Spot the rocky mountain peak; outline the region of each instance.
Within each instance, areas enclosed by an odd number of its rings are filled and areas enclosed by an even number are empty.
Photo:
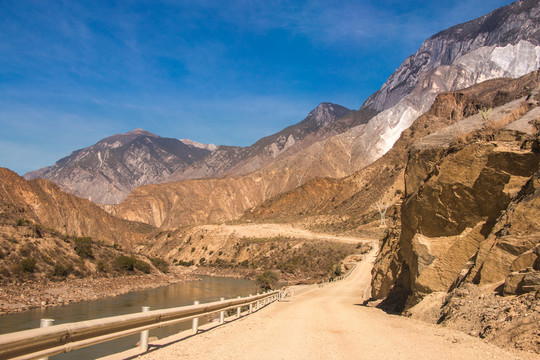
[[[197,148],[201,149],[205,149],[211,151],[213,151],[217,149],[217,146],[213,144],[204,144],[188,139],[179,139],[180,141],[186,145]]]
[[[306,120],[313,122],[319,127],[326,126],[334,122],[345,115],[350,112],[350,110],[342,106],[332,103],[324,102],[319,104],[316,108],[309,113]]]
[[[159,137],[159,136],[143,129],[139,128],[137,128],[122,135],[141,135],[153,137]]]
[[[421,75],[444,65],[451,65],[458,59],[469,53],[481,48],[495,47],[502,48],[508,45],[514,46],[525,43],[530,45],[525,51],[534,52],[534,47],[540,45],[540,3],[536,0],[520,0],[471,21],[451,27],[432,36],[423,43],[416,53],[407,58],[380,89],[368,98],[362,107],[380,111],[388,109],[395,105],[415,88],[421,80]],[[492,57],[493,64],[486,64],[486,68],[497,66],[505,69],[507,73],[501,73],[498,77],[507,76],[514,77],[523,76],[527,72],[519,71],[519,65],[515,70],[506,65],[512,59],[501,59],[502,55]]]
[[[121,134],[116,134],[103,139],[95,145],[99,148],[115,148],[126,145],[136,139],[140,137],[155,138],[157,139],[162,137],[145,130],[138,128],[131,131]]]

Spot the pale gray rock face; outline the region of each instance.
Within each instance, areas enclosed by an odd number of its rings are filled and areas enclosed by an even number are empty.
[[[363,107],[383,111],[395,105],[415,88],[420,80],[422,74],[444,65],[453,65],[457,59],[471,52],[483,47],[490,47],[503,48],[508,45],[515,45],[521,41],[526,41],[535,46],[540,45],[540,6],[538,0],[522,0],[498,9],[486,15],[466,23],[454,26],[435,35],[424,42],[415,54],[406,59],[379,90],[368,98]]]
[[[25,174],[25,179],[43,178],[58,184],[61,188],[80,197],[87,198],[95,202],[105,204],[115,204],[122,200],[137,186],[158,182],[167,177],[179,168],[183,168],[211,153],[212,145],[206,145],[168,138],[163,138],[141,129],[137,129],[127,133],[115,135],[102,140],[94,145],[74,152],[69,156],[62,159],[52,166]]]
[[[540,1],[523,0],[496,10],[489,14],[464,24],[458,25],[433,36],[424,42],[417,52],[405,60],[379,91],[375,93],[364,103],[363,108],[371,108],[379,112],[365,125],[361,125],[337,136],[349,139],[354,152],[352,169],[357,170],[371,163],[386,153],[398,139],[403,130],[407,129],[417,118],[428,110],[439,93],[459,90],[487,80],[504,77],[517,78],[540,68]]]

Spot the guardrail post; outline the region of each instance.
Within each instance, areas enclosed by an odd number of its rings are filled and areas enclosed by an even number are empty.
[[[257,300],[256,305],[256,310],[259,310],[260,304],[259,300]],[[261,294],[257,293],[257,297],[258,296]]]
[[[146,352],[148,349],[149,330],[145,330],[140,333],[140,349],[142,352]],[[145,306],[143,307],[142,308],[142,312],[148,312],[150,309],[150,307]]]
[[[220,314],[219,323],[222,324],[224,323],[225,313],[226,312],[222,310],[221,312],[220,310]],[[223,297],[219,300],[224,301],[225,301],[225,297],[224,299]]]
[[[237,317],[238,319],[241,315],[241,307],[239,307],[241,306],[237,307]],[[238,299],[242,298],[240,297],[242,296],[238,296]]]
[[[194,318],[192,321],[192,330],[193,334],[197,334],[198,330],[199,318]],[[199,305],[199,301],[194,301],[194,305]]]
[[[54,319],[41,319],[40,322],[40,328],[43,328],[48,327],[53,325],[54,321]],[[45,358],[41,358],[38,360],[46,360],[49,358],[47,357],[43,357]]]
[[[249,306],[249,312],[250,314],[253,313],[253,303],[250,303]],[[250,293],[249,297],[253,296],[251,294]]]

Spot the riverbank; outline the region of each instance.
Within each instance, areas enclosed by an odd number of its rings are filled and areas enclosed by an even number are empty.
[[[138,275],[125,275],[110,277],[69,278],[61,281],[53,281],[49,279],[41,279],[34,281],[14,282],[0,284],[0,315],[4,314],[15,313],[34,308],[59,306],[77,302],[93,300],[116,296],[139,290],[155,288],[185,281],[194,281],[198,279],[186,269],[175,269],[166,275],[161,273]]]

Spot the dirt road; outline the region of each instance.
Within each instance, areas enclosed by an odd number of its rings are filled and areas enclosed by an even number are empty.
[[[329,284],[321,288],[315,286],[306,289],[288,301],[277,302],[251,315],[180,341],[162,340],[161,344],[170,343],[139,358],[143,359],[329,359],[367,359],[372,360],[409,359],[413,360],[428,359],[472,359],[535,359],[537,355],[526,353],[511,353],[462,333],[403,317],[389,315],[377,309],[359,305],[366,297],[369,291],[370,273],[375,253],[371,252],[367,260],[360,263],[354,272],[344,281]]]
[[[296,238],[310,240],[325,240],[356,244],[360,242],[372,241],[375,239],[369,238],[363,238],[348,236],[325,234],[327,233],[318,233],[305,229],[300,228],[287,224],[281,224],[270,223],[266,224],[251,224],[229,225],[202,225],[198,227],[215,234],[219,234],[224,236],[234,234],[240,237],[252,237],[256,238],[269,237],[277,237],[282,236],[292,238]]]

